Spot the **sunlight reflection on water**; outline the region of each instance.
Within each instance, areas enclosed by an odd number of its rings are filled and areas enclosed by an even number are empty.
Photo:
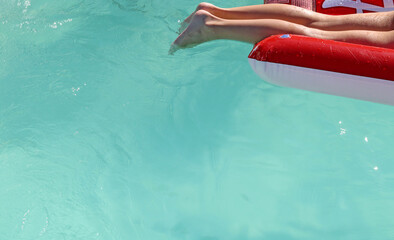
[[[325,239],[388,239],[392,236],[393,214],[392,131],[393,107],[272,86],[259,79],[248,66],[247,55],[253,46],[227,41],[216,41],[179,52],[170,57],[167,52],[180,23],[195,6],[195,2],[106,0],[94,1],[15,1],[2,1],[0,46],[0,193],[0,239],[302,239],[317,239],[324,233]],[[224,6],[253,4],[252,1],[218,3]]]

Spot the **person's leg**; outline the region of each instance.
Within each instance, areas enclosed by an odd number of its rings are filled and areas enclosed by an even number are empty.
[[[368,45],[394,48],[394,30],[390,31],[372,31],[362,30],[340,31],[328,31],[307,27],[302,25],[275,19],[232,20],[222,19],[204,10],[199,10],[194,15],[190,24],[186,30],[174,41],[173,45],[179,48],[183,48],[209,41],[217,39],[228,39],[252,43],[255,43],[269,36],[277,34],[288,34],[286,33],[301,35],[318,38],[335,40],[356,43],[362,43]]]
[[[325,39],[354,43],[367,45],[381,47],[394,49],[394,30],[388,31],[380,31],[358,30],[334,31],[329,31],[319,30],[315,33],[314,37]]]
[[[200,3],[192,14],[183,21],[190,22],[195,12],[199,10],[203,10],[207,11],[216,16],[223,19],[235,20],[258,19],[278,19],[301,24],[305,25],[311,22],[323,20],[325,15],[317,13],[298,7],[290,5],[282,4],[266,4],[246,6],[230,8],[221,8],[209,3],[204,2]]]
[[[227,39],[253,43],[272,35],[277,34],[286,33],[304,35],[307,28],[303,25],[291,23],[286,21],[274,19],[260,19],[234,20],[222,19],[204,10],[198,10],[194,15],[190,24],[184,32],[180,34],[173,44],[182,47],[186,47],[217,39]]]
[[[394,29],[394,12],[378,13],[352,14],[349,15],[335,16],[318,13],[294,6],[283,4],[271,4],[247,6],[231,8],[221,8],[205,2],[198,5],[195,12],[190,15],[185,21],[183,28],[187,27],[187,23],[189,22],[196,11],[201,10],[205,10],[218,17],[224,19],[240,20],[243,19],[277,19],[291,22],[314,28],[325,30],[339,31],[346,30],[365,30],[386,31]]]

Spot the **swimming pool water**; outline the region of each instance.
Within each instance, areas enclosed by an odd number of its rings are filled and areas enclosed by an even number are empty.
[[[37,239],[142,239],[146,240],[177,239],[207,240],[304,239],[394,239],[394,137],[394,107],[273,86],[264,82],[256,76],[248,65],[247,56],[251,48],[248,44],[226,41],[216,41],[178,52],[173,57],[167,54],[170,45],[177,35],[178,21],[185,18],[198,3],[194,1],[124,0],[0,0],[0,240]],[[237,1],[213,1],[223,7],[258,4],[251,0]]]

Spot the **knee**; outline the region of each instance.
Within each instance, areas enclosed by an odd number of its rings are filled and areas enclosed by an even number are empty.
[[[385,36],[383,38],[385,42],[384,41],[384,46],[388,48],[394,49],[394,30],[390,30],[392,31],[388,31],[384,32]]]
[[[393,11],[389,13],[390,15],[389,14],[390,29],[388,30],[394,30],[394,11]]]
[[[195,19],[196,18],[202,19],[205,24],[205,22],[206,18],[212,15],[206,10],[200,9],[201,10],[197,10],[194,15]]]
[[[390,31],[368,31],[367,35],[366,33],[365,35],[369,44],[376,46],[390,48],[394,48],[394,30]]]

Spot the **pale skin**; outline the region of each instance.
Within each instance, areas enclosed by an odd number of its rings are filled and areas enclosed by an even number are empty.
[[[228,39],[252,43],[255,43],[272,35],[279,34],[295,34],[324,39],[363,44],[367,45],[394,49],[394,12],[371,13],[336,16],[322,14],[289,5],[279,4],[271,4],[240,7],[226,9],[217,7],[208,3],[200,3],[196,9],[182,24],[180,29],[182,32],[173,43],[170,51],[173,52],[181,48],[186,48],[209,41],[219,39]]]

